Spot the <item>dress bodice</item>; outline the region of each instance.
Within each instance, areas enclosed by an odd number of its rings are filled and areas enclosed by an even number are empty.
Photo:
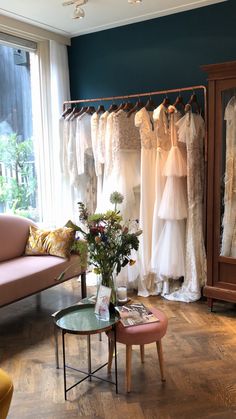
[[[168,116],[168,112],[166,108],[163,104],[161,104],[155,109],[153,114],[153,118],[155,122],[156,133],[157,143],[157,147],[159,147],[165,150],[169,150],[170,146],[171,146],[170,139],[169,125]]]
[[[170,125],[169,123],[170,130],[171,144],[173,146],[177,146],[181,145],[178,143],[178,129],[177,122],[182,118],[182,114],[172,105],[171,104],[168,108],[169,116]]]
[[[135,114],[131,114],[128,119],[126,111],[121,110],[114,114],[113,123],[113,148],[114,154],[120,150],[137,150],[141,148],[141,144],[139,131],[137,127],[135,126],[134,122]]]
[[[144,148],[149,149],[156,148],[157,140],[156,141],[155,123],[153,117],[153,112],[151,112],[147,111],[145,107],[143,107],[136,113],[134,121],[135,121],[135,126],[139,128],[140,132],[141,143],[141,147]]]

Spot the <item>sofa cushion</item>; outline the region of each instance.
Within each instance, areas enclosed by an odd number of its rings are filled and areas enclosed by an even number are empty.
[[[0,262],[21,256],[24,252],[29,233],[29,226],[34,225],[33,221],[16,215],[0,214],[0,250],[1,248],[0,257]]]
[[[47,255],[47,254],[64,258],[68,258],[70,255],[70,251],[75,235],[75,231],[71,228],[64,227],[51,230],[46,230],[40,229],[34,226],[30,226],[30,232],[28,240],[26,245],[25,252],[26,255]]]
[[[7,304],[55,285],[61,283],[56,280],[62,272],[66,270],[63,281],[76,276],[85,271],[85,267],[81,267],[81,261],[79,255],[72,255],[70,261],[58,257],[50,256],[24,256],[0,263],[0,306]]]

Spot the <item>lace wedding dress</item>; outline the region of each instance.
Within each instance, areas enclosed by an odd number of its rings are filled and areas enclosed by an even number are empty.
[[[186,251],[185,274],[184,281],[180,289],[165,297],[169,300],[192,302],[198,300],[201,296],[201,287],[206,283],[206,258],[203,233],[203,206],[204,184],[204,163],[203,144],[205,131],[203,118],[198,114],[190,112],[177,122],[179,141],[187,145],[187,181],[188,203],[188,211],[186,231]]]
[[[115,191],[119,192],[123,195],[124,199],[122,203],[117,206],[123,219],[124,224],[133,224],[133,220],[139,219],[140,195],[140,155],[141,145],[139,131],[134,124],[134,113],[127,119],[127,113],[121,109],[120,111],[110,113],[108,117],[105,138],[104,175],[102,195],[98,212],[104,212],[108,210],[113,209],[113,205],[110,201],[110,195]],[[126,278],[128,286],[136,287],[136,281],[139,271],[138,262],[132,266],[127,266],[123,268],[116,281]],[[131,258],[137,261],[136,251],[132,251]]]
[[[98,212],[101,207],[102,194],[103,186],[104,166],[105,162],[105,137],[106,133],[107,119],[109,114],[108,110],[100,115],[96,112],[92,115],[91,120],[91,131],[92,147],[94,159],[95,171],[97,178],[97,199],[96,212]]]
[[[222,225],[223,229],[221,252],[222,257],[223,256],[236,258],[236,99],[234,95],[228,103],[225,110],[226,132],[226,163],[224,183],[225,184],[224,199],[224,212]]]
[[[140,199],[139,195],[140,185],[140,138],[138,129],[134,125],[134,114],[127,118],[127,113],[122,110],[110,113],[107,120],[107,125],[105,139],[104,177],[101,204],[98,212],[103,212],[113,208],[110,199],[110,195],[115,191],[120,192],[124,197],[123,203],[119,205],[119,209],[123,218],[124,222],[139,218],[139,205]]]

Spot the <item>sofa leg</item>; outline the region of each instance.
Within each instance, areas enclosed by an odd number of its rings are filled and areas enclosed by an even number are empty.
[[[37,293],[36,296],[36,306],[37,310],[40,310],[41,308],[41,293]]]
[[[86,279],[86,274],[85,272],[81,274],[81,295],[82,299],[87,297]]]

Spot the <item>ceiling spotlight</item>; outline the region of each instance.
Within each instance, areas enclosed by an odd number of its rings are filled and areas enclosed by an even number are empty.
[[[80,19],[84,18],[85,14],[84,10],[79,6],[77,5],[75,8],[74,13],[72,18],[75,19]]]
[[[141,0],[128,0],[128,3],[133,4],[139,4],[143,1]]]

